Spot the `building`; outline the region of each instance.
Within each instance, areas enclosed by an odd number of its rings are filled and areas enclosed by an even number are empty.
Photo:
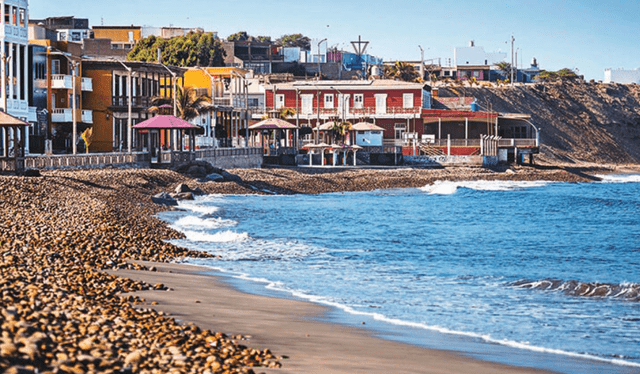
[[[349,81],[337,80],[335,81],[299,81],[265,86],[265,112],[254,115],[254,118],[280,111],[284,107],[295,109],[297,114],[287,119],[301,127],[315,128],[329,121],[348,121],[354,124],[358,122],[370,122],[384,129],[383,134],[385,140],[392,144],[402,144],[407,137],[423,133],[421,111],[425,103],[424,98],[430,96],[424,94],[425,88],[423,84],[384,80],[355,80]],[[312,140],[309,134],[307,141]]]
[[[261,101],[256,98],[265,96],[258,91],[257,95],[255,78],[250,81],[250,72],[236,67],[208,67],[206,68],[189,68],[184,75],[185,87],[195,88],[198,94],[205,94],[211,97],[214,108],[211,114],[202,115],[195,119],[194,123],[204,128],[204,134],[196,140],[196,147],[236,147],[245,145],[246,133],[252,113],[258,110]],[[253,93],[249,97],[249,86]]]
[[[0,49],[0,58],[3,62],[0,69],[0,84],[2,88],[0,107],[6,112],[26,122],[28,115],[28,97],[29,85],[28,78],[29,64],[28,37],[28,0],[0,0],[0,9],[5,26],[0,30],[0,39],[2,43]]]
[[[255,74],[269,74],[273,71],[272,67],[272,63],[277,62],[284,62],[284,56],[277,53],[277,48],[270,42],[265,42],[253,40],[245,41],[228,41],[222,43],[226,53],[225,64],[229,66],[239,67],[246,70],[253,70]]]
[[[629,84],[633,83],[640,84],[640,67],[632,70],[627,70],[621,68],[617,69],[605,69],[603,83],[616,83]]]
[[[477,46],[471,40],[468,47],[454,47],[455,76],[451,78],[467,79],[474,78],[485,81],[490,80],[490,71],[492,66],[502,61],[506,58],[506,53],[498,52],[489,53],[485,51],[483,47]]]
[[[153,98],[158,96],[173,97],[173,83],[180,85],[185,69],[153,63],[126,61],[126,62],[109,59],[92,59],[83,61],[83,77],[90,78],[97,89],[85,95],[83,102],[83,110],[90,110],[92,114],[93,140],[90,147],[90,152],[126,151],[136,147],[137,139],[133,138],[132,126],[153,116],[148,111]]]
[[[132,26],[93,26],[92,28],[93,34],[95,39],[109,39],[111,44],[111,49],[118,50],[123,50],[127,52],[131,50],[137,41],[141,40],[142,28],[143,27],[131,25]]]
[[[72,16],[65,16],[63,17],[49,17],[43,20],[39,20],[35,19],[30,22],[35,25],[43,27],[47,29],[55,31],[56,37],[55,41],[78,42],[82,42],[82,40],[89,38],[93,38],[93,34],[89,27],[89,20],[84,18],[76,18]],[[38,39],[45,39],[43,38],[35,38]]]

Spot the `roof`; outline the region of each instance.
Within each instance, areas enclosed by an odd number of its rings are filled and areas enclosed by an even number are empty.
[[[382,131],[385,129],[372,123],[362,122],[360,122],[353,125],[351,129],[357,131]]]
[[[277,90],[293,90],[297,89],[302,90],[368,90],[393,89],[403,90],[412,89],[422,89],[426,84],[419,83],[407,82],[385,79],[376,79],[374,80],[322,80],[318,81],[314,80],[303,80],[277,84],[265,85],[265,90],[273,90],[274,85]]]
[[[24,126],[29,126],[29,124],[7,113],[0,111],[0,127]]]
[[[296,126],[284,120],[276,118],[268,118],[257,123],[249,127],[250,130],[257,130],[278,129],[296,129]]]
[[[126,70],[125,66],[129,67],[134,71],[164,73],[169,74],[168,69],[177,74],[182,76],[187,69],[175,66],[155,63],[136,61],[124,61],[112,59],[100,58],[87,58],[82,60],[82,64],[83,70]]]
[[[439,120],[450,121],[456,121],[468,119],[478,121],[490,119],[494,119],[498,116],[497,112],[464,111],[458,110],[450,110],[428,109],[422,109],[422,117],[425,123],[436,122]]]
[[[177,117],[170,115],[157,115],[138,124],[132,127],[138,129],[198,129],[199,127]]]

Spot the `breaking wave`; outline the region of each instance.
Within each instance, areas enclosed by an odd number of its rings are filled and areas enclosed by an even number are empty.
[[[579,282],[574,280],[565,281],[550,279],[536,281],[522,280],[516,281],[510,284],[512,287],[561,292],[571,296],[583,297],[612,298],[619,299],[627,301],[640,302],[640,284],[634,283],[623,283],[619,284]]]
[[[445,181],[437,181],[432,184],[419,188],[423,191],[435,195],[450,195],[455,193],[460,188],[464,188],[479,191],[511,191],[520,190],[528,188],[542,187],[547,185],[551,182],[543,181],[463,181],[459,182]]]
[[[640,174],[612,174],[608,175],[597,175],[597,177],[601,178],[601,183],[636,183],[640,182]]]

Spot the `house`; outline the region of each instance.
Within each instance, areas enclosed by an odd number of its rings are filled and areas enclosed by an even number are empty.
[[[174,85],[182,84],[184,69],[155,63],[124,61],[109,59],[88,59],[83,61],[83,76],[92,79],[95,90],[91,92],[86,93],[83,102],[83,110],[91,110],[93,115],[93,140],[90,147],[91,152],[125,151],[137,146],[131,127],[153,116],[148,111],[153,98],[158,96],[173,97],[173,89]]]
[[[28,71],[29,67],[28,48],[28,0],[0,0],[1,19],[4,24],[0,31],[0,58],[2,62],[0,72],[1,99],[0,104],[2,110],[14,117],[26,122],[29,114],[28,101]],[[4,150],[11,146],[6,144],[6,131],[12,131],[3,127],[1,134],[0,147]],[[28,137],[22,136],[25,142],[24,147],[28,150]]]
[[[61,17],[51,17],[41,20],[35,19],[30,21],[31,24],[43,27],[50,30],[54,30],[56,35],[55,41],[77,42],[81,42],[85,39],[89,38],[93,38],[93,33],[89,26],[89,20],[84,18],[76,18],[72,16],[65,16]],[[37,38],[41,40],[45,38]]]
[[[421,114],[425,87],[421,84],[387,80],[380,80],[299,81],[265,86],[265,111],[254,116],[254,118],[276,112],[285,107],[295,109],[296,115],[286,119],[300,127],[316,128],[329,121],[347,121],[353,124],[360,122],[370,122],[382,128],[384,138],[389,145],[402,145],[409,134],[421,134],[423,130]],[[307,142],[311,142],[311,135],[307,135]]]
[[[617,69],[605,69],[603,83],[616,83],[629,84],[633,83],[640,84],[640,67],[632,70],[627,70],[621,68]]]
[[[489,53],[485,52],[484,48],[480,46],[476,46],[474,41],[470,41],[468,47],[454,47],[455,76],[451,78],[467,79],[474,78],[486,81],[490,80],[490,71],[492,66],[502,61],[506,58],[506,53],[498,52]]]
[[[194,88],[198,94],[206,94],[212,98],[212,103],[215,107],[212,113],[200,116],[194,120],[194,123],[204,128],[204,135],[197,138],[196,147],[240,147],[245,145],[246,134],[252,110],[256,108],[255,93],[249,98],[249,71],[235,67],[207,67],[205,68],[189,68],[184,75],[184,86]]]
[[[111,44],[111,49],[118,50],[130,51],[137,41],[141,40],[141,33],[142,27],[133,25],[129,26],[92,26],[93,34],[95,39],[109,39]]]
[[[229,66],[239,67],[246,70],[252,70],[257,74],[269,74],[273,71],[272,66],[272,62],[284,62],[284,56],[277,53],[277,48],[270,42],[266,42],[254,40],[246,40],[244,41],[226,41],[222,43],[226,53],[225,64]]]

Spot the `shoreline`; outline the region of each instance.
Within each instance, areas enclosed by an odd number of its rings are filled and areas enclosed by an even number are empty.
[[[554,371],[503,364],[470,357],[461,352],[422,347],[381,337],[374,330],[338,323],[332,320],[329,314],[334,313],[333,308],[294,298],[268,296],[241,291],[223,278],[227,277],[208,268],[188,264],[142,263],[156,268],[157,272],[133,270],[119,270],[112,273],[151,283],[162,281],[171,291],[139,291],[134,294],[147,300],[143,307],[151,307],[160,310],[185,322],[191,322],[205,329],[220,330],[221,325],[237,333],[250,336],[248,344],[259,346],[267,346],[278,356],[283,355],[287,357],[280,360],[282,367],[277,369],[260,370],[266,373],[376,373],[470,373],[488,372],[501,374],[518,373],[532,374],[554,373]]]
[[[152,203],[150,197],[157,193],[171,191],[182,183],[210,194],[316,193],[421,187],[438,180],[494,180],[588,182],[595,180],[593,174],[640,173],[640,165],[574,165],[564,166],[509,167],[503,170],[471,168],[419,169],[236,169],[229,170],[241,179],[222,182],[205,182],[167,170],[136,169],[45,170],[40,177],[0,176],[0,292],[7,296],[0,300],[0,364],[0,371],[15,369],[25,372],[61,370],[107,372],[133,368],[161,371],[207,369],[214,371],[218,364],[234,373],[246,372],[244,365],[257,365],[256,372],[287,372],[268,368],[279,364],[266,348],[278,350],[277,354],[297,358],[299,346],[305,340],[289,331],[290,343],[275,330],[265,335],[259,332],[274,322],[267,318],[249,326],[243,321],[220,320],[210,315],[195,324],[200,328],[188,327],[151,308],[133,312],[142,303],[130,292],[166,289],[163,282],[137,282],[121,277],[126,272],[170,276],[167,272],[151,272],[139,262],[150,261],[163,267],[179,258],[208,256],[165,242],[182,236],[154,215],[172,208]],[[308,363],[310,372],[334,372],[337,357],[348,363],[351,356],[329,351],[336,345],[349,349],[362,339],[373,346],[359,345],[358,352],[367,358],[347,372],[361,372],[387,368],[392,372],[404,372],[386,366],[388,361],[397,365],[411,365],[417,373],[433,366],[435,372],[523,372],[521,368],[489,363],[454,354],[376,338],[359,328],[345,336],[332,334],[336,324],[317,325],[302,321],[305,327],[317,329],[325,344],[315,348],[327,353],[321,361]],[[252,355],[225,359],[220,346],[233,346],[239,354],[245,342],[232,337],[243,333],[255,336],[247,343]],[[273,309],[276,316],[282,302],[301,308],[300,315],[318,319],[306,303],[279,298]],[[222,298],[237,297],[240,293],[227,285],[216,288]],[[59,321],[70,316],[82,322],[70,330]],[[252,313],[261,311],[256,298],[244,303]],[[179,281],[188,283],[203,278],[190,274]],[[175,292],[157,291],[156,295],[176,298]],[[193,344],[203,344],[204,351],[193,351]],[[27,324],[28,330],[15,330],[18,323]],[[388,356],[387,349],[392,345],[396,356]],[[184,304],[188,307],[203,305],[195,302]],[[299,320],[295,315],[283,325]],[[213,331],[229,331],[231,337]],[[422,361],[421,355],[427,355],[431,361]],[[218,346],[204,344],[216,340]],[[188,320],[188,309],[182,314]],[[287,358],[279,363],[289,365]]]

